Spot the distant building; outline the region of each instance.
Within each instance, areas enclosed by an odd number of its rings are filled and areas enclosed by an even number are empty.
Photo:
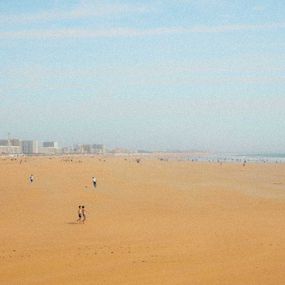
[[[72,152],[75,153],[80,153],[80,145],[76,144],[77,145],[73,145],[72,148]]]
[[[62,153],[62,149],[60,148],[59,147],[57,142],[50,141],[52,142],[43,142],[42,146],[40,147],[39,148],[39,153],[41,154],[50,155],[54,155]]]
[[[111,151],[111,152],[115,154],[126,154],[132,152],[130,150],[123,148],[116,148]]]
[[[23,154],[35,154],[39,153],[39,146],[37,141],[29,140],[25,140],[21,142],[21,149]]]
[[[20,142],[21,143],[19,139],[15,139],[16,138],[12,139],[9,139],[11,140],[5,139],[1,139],[0,142],[0,146],[20,146]]]
[[[20,147],[21,145],[21,141],[18,139],[13,138],[15,139],[10,139],[10,146],[15,146]]]
[[[1,139],[0,142],[0,146],[8,146],[9,145],[9,141],[5,139]]]
[[[20,146],[0,146],[0,154],[21,154],[21,150]]]
[[[72,147],[63,147],[61,150],[61,151],[63,154],[67,154],[74,153],[74,151]]]
[[[43,142],[43,147],[49,147],[58,148],[58,143],[53,141],[48,141],[50,142]]]
[[[20,140],[16,139],[11,139],[9,140],[3,139],[1,140],[0,141],[0,154],[19,154],[21,153]]]
[[[81,145],[81,153],[85,153],[90,154],[92,151],[92,146],[87,144],[83,144],[85,145]]]
[[[92,152],[95,153],[105,153],[105,146],[102,144],[93,144],[92,147]]]
[[[80,145],[75,145],[73,149],[74,154],[75,153],[88,154],[93,154],[104,153],[105,151],[105,146],[102,144],[92,144],[94,145],[88,144],[84,144]]]
[[[39,153],[41,154],[48,155],[52,155],[61,154],[62,152],[61,148],[49,147],[39,147]]]

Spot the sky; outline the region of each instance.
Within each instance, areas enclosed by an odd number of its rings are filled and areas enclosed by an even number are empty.
[[[227,0],[104,1],[58,1],[1,0],[0,5],[0,137],[5,138],[8,132],[14,137],[23,139],[54,140],[65,146],[80,143],[103,143],[110,148],[117,147],[151,150],[195,150],[229,152],[285,152],[285,1],[261,0]]]

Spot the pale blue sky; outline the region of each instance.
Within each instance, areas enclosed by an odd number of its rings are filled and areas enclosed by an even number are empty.
[[[119,146],[135,149],[196,149],[217,151],[266,152],[285,152],[285,1],[257,1],[195,0],[165,1],[20,1],[0,1],[0,137],[6,137],[8,131],[14,136],[27,139],[56,140],[62,144],[85,143],[103,143],[111,147]]]

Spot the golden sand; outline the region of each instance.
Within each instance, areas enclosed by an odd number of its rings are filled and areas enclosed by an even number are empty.
[[[86,284],[135,284],[236,285],[284,285],[285,279],[285,164],[249,164],[245,167],[239,164],[217,164],[175,161],[161,161],[156,158],[142,159],[141,163],[136,163],[135,158],[126,157],[86,158],[73,157],[71,162],[62,157],[50,158],[27,158],[22,161],[0,158],[0,284],[15,285],[51,284],[55,285]],[[76,223],[78,205],[85,205],[87,213],[87,221],[85,225]],[[95,174],[98,180],[98,185],[95,190],[92,185],[92,178]],[[35,177],[35,182],[31,185],[28,179],[31,172]]]

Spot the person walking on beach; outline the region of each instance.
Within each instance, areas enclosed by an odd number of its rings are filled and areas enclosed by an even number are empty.
[[[92,180],[94,188],[96,188],[97,184],[97,180],[96,177],[92,177]]]
[[[32,182],[33,184],[34,178],[33,174],[32,173],[29,178],[31,184]]]
[[[82,218],[82,223],[84,223],[86,219],[86,215],[85,208],[83,205],[81,208],[82,217],[83,219]]]
[[[78,217],[77,222],[81,222],[82,213],[82,209],[80,205],[78,208]]]

